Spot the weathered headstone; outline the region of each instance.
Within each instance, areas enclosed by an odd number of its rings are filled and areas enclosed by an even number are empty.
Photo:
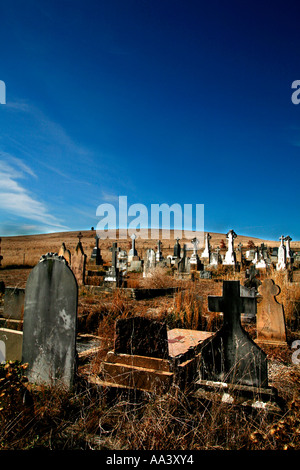
[[[132,317],[125,319],[120,319],[116,321],[115,330],[115,345],[114,349],[116,354],[117,353],[136,355],[159,358],[164,359],[168,357],[168,345],[167,328],[165,323],[156,321],[143,317]]]
[[[156,255],[154,250],[152,249],[147,249],[144,260],[144,264],[143,277],[147,277],[152,276],[152,272],[151,272],[156,266]]]
[[[251,303],[250,302],[248,313],[242,313],[241,316],[241,321],[243,322],[254,321],[256,317],[257,311],[257,302],[255,301]],[[250,288],[244,286],[240,284],[240,293],[241,297],[249,297],[255,299],[256,299],[256,290],[254,287]]]
[[[78,290],[76,278],[64,258],[52,253],[42,256],[39,263],[34,267],[29,276],[26,284],[24,314],[23,337],[23,361],[29,364],[27,371],[29,381],[37,384],[54,385],[70,388],[73,383],[76,364],[76,334]]]
[[[286,238],[285,236],[286,246],[286,258],[288,259],[292,259],[293,257],[292,252],[290,247],[290,243],[292,240],[293,239],[289,236],[287,236]]]
[[[286,327],[283,306],[277,302],[276,297],[280,292],[280,288],[276,285],[272,279],[265,279],[258,289],[259,295],[259,300],[257,310],[257,342],[280,344],[286,344]]]
[[[106,273],[105,277],[104,278],[104,284],[113,286],[118,287],[121,281],[121,277],[119,269],[117,266],[117,258],[119,250],[118,245],[117,247],[117,242],[114,242],[110,250],[112,253],[112,257],[111,266]]]
[[[162,260],[163,258],[161,248],[162,244],[161,240],[158,240],[157,244],[156,261],[157,262],[163,261]]]
[[[21,288],[13,287],[5,287],[4,302],[3,317],[8,319],[15,320],[21,320],[23,316],[24,311],[24,307],[25,289]]]
[[[58,253],[58,256],[63,256],[68,263],[69,264],[71,264],[71,254],[70,250],[67,249],[64,242],[63,242],[61,247]]]
[[[101,254],[101,252],[99,246],[99,241],[100,237],[96,233],[95,240],[95,246],[93,249],[90,260],[90,263],[98,266],[103,264],[103,260]]]
[[[78,285],[81,286],[85,284],[86,257],[87,258],[84,252],[83,247],[80,240],[79,241],[73,254],[72,255],[71,261],[72,260],[71,268],[76,278]]]
[[[221,264],[222,262],[222,260],[220,254],[220,248],[218,245],[215,251],[216,252],[212,252],[210,258],[210,266],[217,266]]]
[[[175,246],[174,244],[173,257],[176,258],[180,258],[181,251],[181,247],[179,242],[179,238],[177,238],[176,241]]]
[[[137,251],[135,247],[135,242],[136,238],[137,238],[135,234],[132,234],[131,237],[132,242],[132,246],[129,252],[128,256],[128,260],[129,262],[133,260],[133,259],[137,259]]]
[[[193,245],[193,252],[190,258],[190,269],[193,270],[198,270],[200,265],[200,262],[199,257],[197,251],[199,243],[199,241],[196,237],[192,239],[191,242]]]
[[[209,233],[208,232],[205,236],[205,248],[201,255],[201,258],[208,258],[209,261],[210,259],[210,241],[211,237]]]
[[[217,381],[237,384],[258,387],[266,387],[268,382],[267,369],[267,359],[265,354],[242,327],[240,317],[241,313],[247,313],[252,308],[251,304],[256,300],[254,299],[240,296],[240,281],[223,281],[223,297],[208,296],[208,303],[209,310],[215,312],[223,312],[223,325],[209,343],[203,347],[201,358],[201,380]]]

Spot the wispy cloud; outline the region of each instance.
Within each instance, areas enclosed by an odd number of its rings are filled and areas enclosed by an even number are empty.
[[[0,163],[0,203],[1,211],[4,211],[6,214],[16,216],[41,223],[50,227],[65,228],[57,218],[50,214],[45,204],[39,200],[17,181],[27,175],[31,177],[36,177],[35,173],[25,164],[20,159],[10,156],[10,161],[9,163],[3,159]],[[2,158],[8,157],[8,154],[2,153]]]

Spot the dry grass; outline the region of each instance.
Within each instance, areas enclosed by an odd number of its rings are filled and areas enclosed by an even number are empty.
[[[285,371],[274,368],[273,379],[277,377],[278,385],[282,381],[283,373],[287,375],[286,379],[293,380],[293,389],[286,397],[290,399],[286,410],[279,414],[269,414],[262,410],[247,409],[215,401],[211,402],[196,398],[174,386],[164,395],[120,392],[111,396],[103,389],[92,386],[83,379],[78,381],[75,389],[71,392],[44,387],[34,388],[27,385],[22,376],[23,372],[19,364],[0,365],[0,396],[2,411],[0,415],[0,449],[36,449],[40,448],[55,450],[63,449],[76,450],[82,449],[137,450],[267,450],[300,449],[300,418],[299,369],[291,366]],[[24,390],[27,394],[24,402]]]
[[[156,267],[149,271],[148,276],[144,278],[140,278],[139,283],[139,287],[147,289],[154,288],[162,288],[175,287],[179,285],[179,282],[174,279],[172,271],[169,271],[165,268],[160,267]]]

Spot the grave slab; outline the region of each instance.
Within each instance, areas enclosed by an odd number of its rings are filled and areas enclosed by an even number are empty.
[[[21,320],[23,316],[24,311],[24,307],[25,289],[14,287],[5,287],[4,302],[3,317],[8,319],[17,320]]]

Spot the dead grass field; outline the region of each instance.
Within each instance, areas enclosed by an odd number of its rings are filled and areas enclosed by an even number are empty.
[[[72,253],[74,251],[78,241],[77,236],[79,232],[63,232],[47,234],[9,237],[2,237],[1,249],[1,253],[3,257],[2,264],[3,267],[14,265],[27,265],[34,266],[39,260],[41,255],[51,252],[58,252],[63,242]],[[131,247],[131,240],[129,236],[126,240],[119,240],[117,230],[117,239],[101,239],[99,245],[104,261],[110,262],[111,258],[111,253],[109,250],[113,242],[117,241],[119,247],[128,251]],[[81,231],[83,237],[81,241],[88,260],[95,245],[95,239],[96,231]],[[280,241],[272,241],[238,235],[235,241],[235,246],[242,242],[244,250],[251,239],[257,246],[263,243],[275,247],[280,245]],[[140,257],[143,258],[145,252],[148,248],[152,248],[156,249],[156,240],[136,238],[136,248]],[[173,253],[174,241],[173,231],[170,240],[162,240],[162,252],[164,257]],[[211,237],[210,241],[212,248],[216,248],[223,239],[226,243],[226,234],[216,233],[210,233]],[[300,242],[292,241],[290,246],[294,249],[300,246]],[[181,247],[185,243],[190,241],[184,238],[180,240]],[[204,247],[198,249],[204,249]]]

